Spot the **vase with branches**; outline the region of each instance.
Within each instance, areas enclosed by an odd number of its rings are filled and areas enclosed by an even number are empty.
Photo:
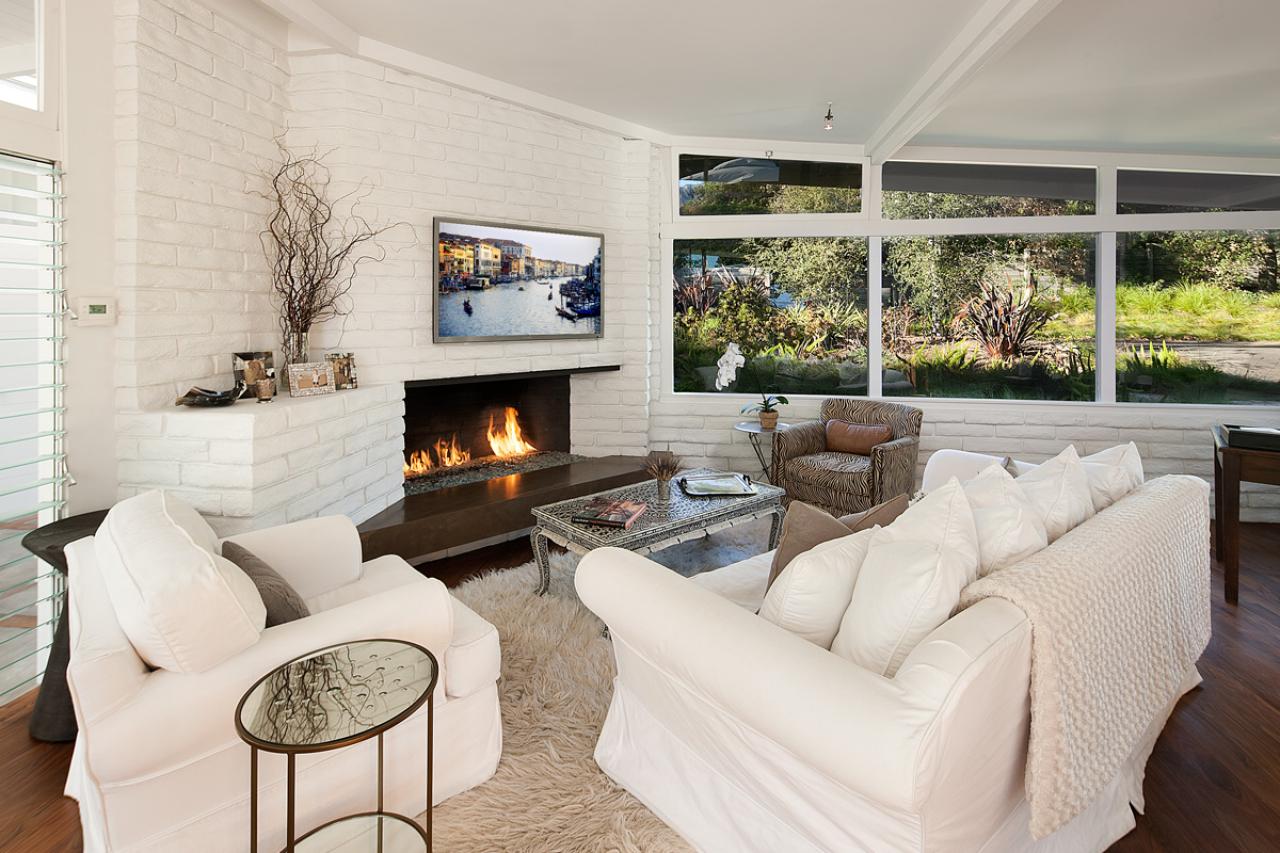
[[[273,208],[261,238],[271,274],[273,296],[277,304],[285,365],[308,361],[310,332],[315,325],[345,315],[350,308],[343,303],[363,262],[384,260],[386,252],[369,253],[361,247],[376,247],[378,238],[399,223],[375,228],[354,209],[370,190],[363,185],[330,199],[331,174],[318,154],[295,152],[281,144],[279,162],[268,176],[269,188],[265,194]],[[348,209],[345,217],[340,216],[339,207]]]

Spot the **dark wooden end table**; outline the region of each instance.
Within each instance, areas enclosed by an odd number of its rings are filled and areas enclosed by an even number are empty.
[[[50,646],[44,673],[28,727],[31,738],[46,742],[73,742],[77,735],[77,725],[72,701],[66,679],[66,671],[69,660],[68,608],[65,594],[54,635]],[[51,566],[65,577],[69,571],[64,551],[66,544],[94,534],[107,514],[106,509],[64,518],[42,526],[26,534],[21,541],[24,548]]]
[[[1280,485],[1280,452],[1229,447],[1226,427],[1216,424],[1212,429],[1214,444],[1215,556],[1224,566],[1224,596],[1227,603],[1238,603],[1240,482]]]

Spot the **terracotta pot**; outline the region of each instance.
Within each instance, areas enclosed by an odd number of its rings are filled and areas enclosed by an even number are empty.
[[[762,427],[771,430],[776,428],[779,417],[779,413],[776,411],[765,412],[763,411],[759,413],[759,420]]]

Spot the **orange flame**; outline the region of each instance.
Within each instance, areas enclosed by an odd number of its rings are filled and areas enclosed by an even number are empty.
[[[435,458],[433,463],[431,450],[417,450],[412,453],[408,462],[404,464],[404,477],[410,478],[424,475],[438,467],[445,468],[461,465],[471,460],[471,453],[458,446],[456,434],[447,441],[443,439],[437,440],[433,446]]]
[[[513,407],[505,407],[505,422],[501,430],[495,429],[494,418],[491,414],[487,436],[494,454],[499,457],[508,457],[522,455],[536,451],[536,447],[524,440],[518,420],[518,411]]]

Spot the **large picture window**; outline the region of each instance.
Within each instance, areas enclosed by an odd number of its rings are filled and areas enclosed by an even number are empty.
[[[892,238],[885,240],[882,285],[883,395],[910,396],[1088,401],[1095,399],[1095,272],[1093,235],[977,235]]]
[[[1280,247],[1280,231],[1220,232],[1125,232],[1117,235],[1117,399],[1122,402],[1235,404],[1280,402],[1280,287],[1277,252]]]
[[[680,212],[670,224],[673,269],[674,390],[682,393],[723,392],[1136,404],[1280,405],[1280,169],[1252,172],[1238,160],[1165,158],[1155,170],[1126,155],[1064,165],[897,160],[873,167],[865,190],[858,164],[678,155]],[[717,389],[717,362],[732,343],[748,357],[731,386]],[[792,213],[793,217],[759,216],[747,223],[709,218],[718,214]],[[864,217],[829,217],[865,207]],[[1204,170],[1168,170],[1185,162]]]
[[[674,370],[676,391],[756,393],[767,392],[859,395],[867,394],[867,241],[859,238],[756,238],[674,241]],[[748,360],[733,385],[716,389],[716,363],[730,343],[736,343]]]
[[[686,216],[822,213],[855,213],[861,210],[862,166],[856,163],[777,159],[764,157],[732,157],[683,154],[679,158],[679,211]]]

